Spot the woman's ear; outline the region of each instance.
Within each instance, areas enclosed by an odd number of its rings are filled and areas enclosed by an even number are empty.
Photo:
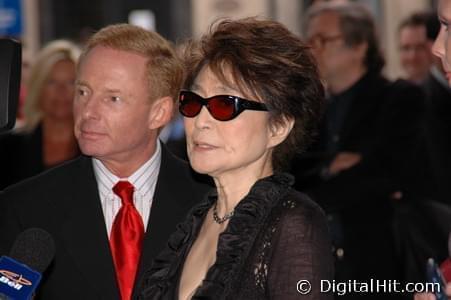
[[[167,96],[155,100],[152,102],[151,107],[149,114],[149,129],[157,129],[161,128],[170,122],[172,118],[174,111],[174,103],[171,97]]]
[[[270,125],[270,131],[269,129],[270,138],[269,136],[270,141],[269,145],[270,147],[274,147],[278,145],[284,141],[287,137],[293,128],[294,126],[294,122],[295,122],[293,118],[289,118],[285,117],[279,122],[274,122],[274,123]]]

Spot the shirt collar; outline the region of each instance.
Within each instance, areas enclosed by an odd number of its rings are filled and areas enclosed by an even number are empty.
[[[112,190],[115,184],[119,181],[128,181],[135,186],[135,192],[138,192],[142,195],[146,195],[152,188],[157,179],[161,161],[161,146],[159,141],[156,142],[156,150],[149,160],[147,161],[130,176],[126,178],[121,178],[112,173],[103,163],[102,161],[96,158],[92,157],[93,168],[98,185],[100,193],[104,195],[109,195],[113,193]]]

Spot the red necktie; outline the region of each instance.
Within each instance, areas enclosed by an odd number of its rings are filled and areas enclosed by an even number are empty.
[[[115,218],[113,224],[110,239],[110,244],[119,287],[122,300],[130,300],[131,298],[141,252],[144,229],[142,218],[136,209],[133,203],[133,196],[134,186],[127,181],[119,181],[113,188],[114,193],[121,198],[122,205]]]

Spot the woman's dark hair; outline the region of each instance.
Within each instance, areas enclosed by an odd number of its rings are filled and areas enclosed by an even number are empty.
[[[259,99],[269,107],[270,121],[271,126],[276,126],[286,120],[294,120],[294,126],[286,140],[275,147],[272,158],[273,168],[277,170],[287,169],[294,154],[303,150],[308,146],[322,113],[324,101],[324,89],[319,77],[316,65],[308,47],[299,38],[278,22],[253,18],[247,18],[238,20],[223,20],[213,24],[209,32],[197,41],[191,41],[184,46],[183,54],[187,75],[184,86],[188,90],[203,67],[208,66],[215,75],[226,85],[233,88],[237,87],[246,97]],[[225,77],[226,72],[230,72],[231,76]]]

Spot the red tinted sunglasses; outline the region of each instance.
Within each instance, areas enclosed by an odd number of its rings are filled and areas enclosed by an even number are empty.
[[[225,121],[232,120],[245,110],[269,111],[264,103],[248,100],[236,96],[226,95],[218,95],[207,98],[202,97],[193,92],[187,91],[181,91],[179,98],[179,110],[182,115],[186,117],[193,118],[199,114],[203,106],[206,106],[212,117],[220,121]]]

